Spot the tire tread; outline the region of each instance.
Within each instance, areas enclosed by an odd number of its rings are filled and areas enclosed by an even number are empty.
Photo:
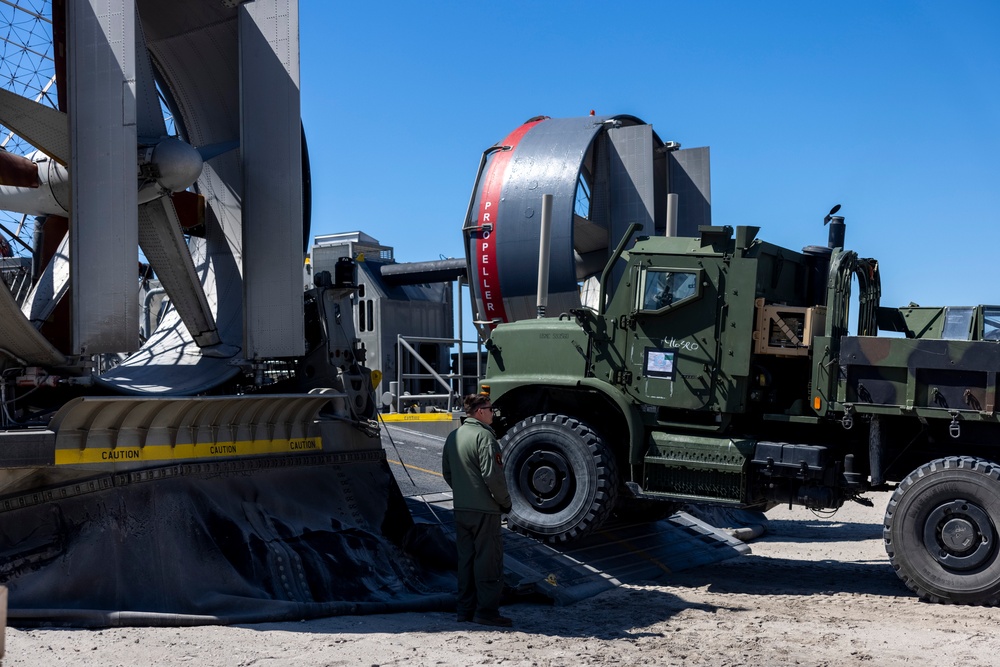
[[[1000,484],[1000,465],[986,459],[968,456],[954,456],[933,460],[923,465],[912,472],[897,486],[888,503],[883,522],[883,538],[886,552],[892,567],[902,582],[922,599],[934,603],[953,604],[955,600],[937,595],[926,589],[913,577],[905,571],[893,542],[891,533],[893,522],[902,498],[916,482],[934,473],[950,470],[967,470],[984,476]],[[997,606],[1000,602],[1000,590],[997,593],[974,603],[983,606]]]
[[[581,539],[601,526],[611,514],[616,504],[618,493],[617,483],[618,475],[616,462],[604,441],[597,432],[576,418],[557,413],[544,413],[535,415],[518,422],[506,435],[504,440],[516,438],[517,434],[534,425],[550,424],[568,429],[577,435],[588,449],[594,461],[597,471],[597,487],[594,500],[578,523],[566,531],[554,534],[540,534],[518,523],[516,519],[508,518],[508,526],[516,532],[527,535],[551,544],[559,544]]]

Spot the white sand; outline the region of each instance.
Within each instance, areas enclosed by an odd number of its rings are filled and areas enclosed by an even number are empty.
[[[5,667],[28,665],[150,665],[263,666],[348,665],[649,665],[1000,665],[1000,609],[926,604],[917,600],[892,573],[881,543],[881,519],[888,494],[876,494],[874,510],[851,504],[831,518],[819,518],[804,509],[770,511],[770,534],[752,544],[754,555],[676,575],[649,585],[624,587],[568,607],[518,603],[503,610],[516,620],[512,631],[455,623],[451,614],[438,613],[343,617],[304,622],[231,627],[163,628],[126,628],[106,630],[8,630]]]

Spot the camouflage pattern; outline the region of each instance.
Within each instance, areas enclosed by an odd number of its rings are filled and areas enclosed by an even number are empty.
[[[931,417],[952,419],[954,413],[993,413],[996,399],[996,375],[1000,368],[1000,346],[996,342],[874,337],[846,337],[841,344],[842,379],[838,393],[840,402],[852,404],[858,412],[878,412],[868,407],[890,407],[899,412],[922,408],[921,414]]]
[[[837,247],[794,251],[758,240],[756,227],[702,227],[699,238],[642,237],[622,257],[620,282],[604,287],[610,296],[602,313],[582,308],[550,319],[526,320],[497,327],[490,340],[486,383],[502,416],[498,434],[525,417],[546,411],[571,415],[598,430],[615,449],[624,478],[647,495],[680,500],[694,498],[749,505],[788,502],[835,507],[874,481],[899,479],[930,457],[990,446],[1000,355],[1000,308],[988,306],[961,308],[881,308],[878,262]],[[775,443],[790,443],[792,455],[810,457],[818,447],[823,465],[811,467],[769,457]],[[861,305],[854,321],[849,320],[852,287]],[[879,328],[904,334],[906,338],[877,336]],[[878,429],[869,427],[873,415],[883,418]]]

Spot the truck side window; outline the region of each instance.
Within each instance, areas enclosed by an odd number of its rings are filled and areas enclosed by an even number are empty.
[[[698,296],[698,275],[694,272],[687,272],[651,269],[646,271],[644,275],[641,310],[646,311],[655,311],[676,305],[681,302]]]
[[[987,340],[996,341],[1000,340],[1000,307],[994,306],[984,307],[983,312],[984,319],[982,337],[983,340]]]
[[[942,334],[942,338],[948,340],[969,340],[972,327],[973,308],[969,307],[945,307],[945,320]]]

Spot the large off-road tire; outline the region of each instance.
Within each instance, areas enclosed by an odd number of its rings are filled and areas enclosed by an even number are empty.
[[[948,457],[925,464],[907,476],[892,495],[885,515],[883,535],[890,562],[903,582],[922,598],[932,602],[993,605],[1000,601],[1000,490],[1000,466],[990,461],[969,457]]]
[[[541,414],[524,419],[513,427],[501,441],[504,453],[505,474],[512,501],[512,510],[508,517],[508,525],[517,531],[551,543],[563,542],[580,538],[598,528],[608,517],[615,505],[618,492],[618,478],[615,460],[607,445],[595,431],[574,418],[557,414]]]

